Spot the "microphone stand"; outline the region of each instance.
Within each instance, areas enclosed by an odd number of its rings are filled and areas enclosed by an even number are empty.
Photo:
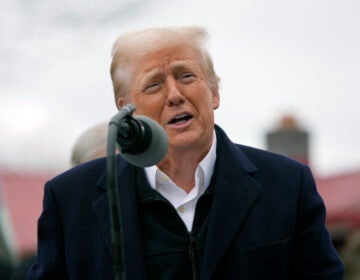
[[[125,280],[126,274],[124,259],[123,232],[123,227],[122,223],[119,196],[118,183],[116,153],[116,144],[119,127],[120,122],[127,116],[132,114],[135,110],[135,106],[128,104],[120,109],[120,111],[110,120],[108,133],[107,148],[107,189],[111,223],[111,237],[114,261],[113,265],[115,280]]]

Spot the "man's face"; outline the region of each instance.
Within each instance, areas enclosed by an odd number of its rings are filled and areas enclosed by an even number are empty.
[[[137,59],[134,68],[132,84],[130,91],[131,101],[136,107],[136,114],[148,116],[156,121],[164,128],[168,135],[170,148],[179,150],[198,149],[206,149],[211,145],[214,121],[214,115],[213,110],[219,107],[219,96],[217,88],[211,91],[207,81],[207,78],[200,59],[200,53],[192,47],[185,45],[177,45],[164,48],[160,50],[144,55]],[[118,100],[118,107],[122,102]]]

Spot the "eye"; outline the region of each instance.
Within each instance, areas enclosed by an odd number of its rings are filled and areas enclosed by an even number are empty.
[[[196,77],[193,73],[189,72],[184,72],[186,73],[182,73],[179,77],[180,80],[186,83],[190,83],[194,81]]]
[[[153,92],[157,91],[160,87],[160,82],[156,81],[154,82],[152,82],[145,86],[144,91],[149,92]]]

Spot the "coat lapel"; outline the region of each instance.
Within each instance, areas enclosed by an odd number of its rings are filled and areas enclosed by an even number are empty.
[[[107,193],[105,192],[103,195],[92,204],[95,215],[103,238],[110,255],[111,255],[112,258],[111,231],[109,213],[109,209]]]
[[[239,147],[233,144],[220,129],[217,129],[218,135],[218,139],[220,138],[218,158],[216,165],[215,192],[213,204],[211,210],[207,235],[205,243],[203,264],[202,266],[201,279],[209,279],[214,272],[221,261],[236,235],[239,231],[245,222],[249,212],[256,201],[262,187],[252,178],[251,174],[257,172],[256,168],[241,151]]]
[[[118,167],[119,196],[122,218],[125,253],[126,273],[130,279],[146,279],[146,271],[144,251],[143,248],[138,216],[136,196],[136,176],[135,172],[136,168],[126,163],[122,160],[118,160]],[[106,171],[98,182],[98,187],[104,191],[104,194],[97,200],[93,203],[93,207],[97,221],[109,252],[112,257],[111,231],[109,207],[108,198],[106,190]]]

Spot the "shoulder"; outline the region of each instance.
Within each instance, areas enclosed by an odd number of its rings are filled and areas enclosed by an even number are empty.
[[[261,149],[239,144],[232,142],[222,130],[218,128],[218,137],[220,141],[219,150],[219,161],[221,164],[217,165],[237,170],[233,173],[239,172],[243,170],[247,173],[255,180],[266,189],[274,191],[273,190],[297,193],[297,195],[305,183],[309,189],[314,189],[315,182],[311,171],[309,167],[295,160],[280,154],[275,153]]]
[[[231,141],[223,130],[218,126],[215,127],[219,141],[219,152],[224,155],[224,160],[232,159],[233,160],[237,159],[246,169],[251,171],[256,169],[260,171],[262,170],[275,169],[283,170],[286,169],[301,169],[305,167],[305,165],[295,160],[280,154],[277,154],[272,152],[257,148],[235,143]]]
[[[268,151],[232,142],[221,128],[216,127],[217,132],[217,136],[219,140],[218,149],[218,158],[217,171],[219,172],[224,169],[228,170],[223,173],[217,173],[223,176],[229,176],[231,169],[233,178],[242,172],[249,174],[253,180],[254,180],[265,189],[270,191],[272,193],[281,192],[283,191],[298,194],[305,182],[311,187],[314,185],[313,181],[313,177],[310,170],[307,166],[288,157]]]
[[[87,180],[91,180],[98,176],[99,176],[105,171],[106,167],[106,158],[102,158],[94,160],[79,165],[69,169],[51,179],[52,182],[56,184],[57,183],[64,183],[68,181],[73,181],[76,177],[77,181],[79,178]]]
[[[239,144],[235,144],[242,153],[255,165],[259,168],[270,165],[276,167],[299,168],[305,167],[305,165],[293,159],[283,155],[275,153],[265,150],[244,145]]]
[[[260,149],[242,145],[236,144],[238,148],[255,167],[256,165],[257,171],[255,177],[265,178],[265,180],[275,183],[283,185],[294,185],[299,186],[305,181],[309,183],[314,184],[313,174],[308,166],[304,164],[286,156],[268,151]]]
[[[95,188],[101,178],[105,176],[106,168],[106,158],[100,158],[74,167],[60,174],[49,180],[46,184],[46,188],[51,188],[54,192],[59,193],[64,193],[69,192],[74,193],[81,190],[81,189],[86,188],[90,191],[90,190]]]

